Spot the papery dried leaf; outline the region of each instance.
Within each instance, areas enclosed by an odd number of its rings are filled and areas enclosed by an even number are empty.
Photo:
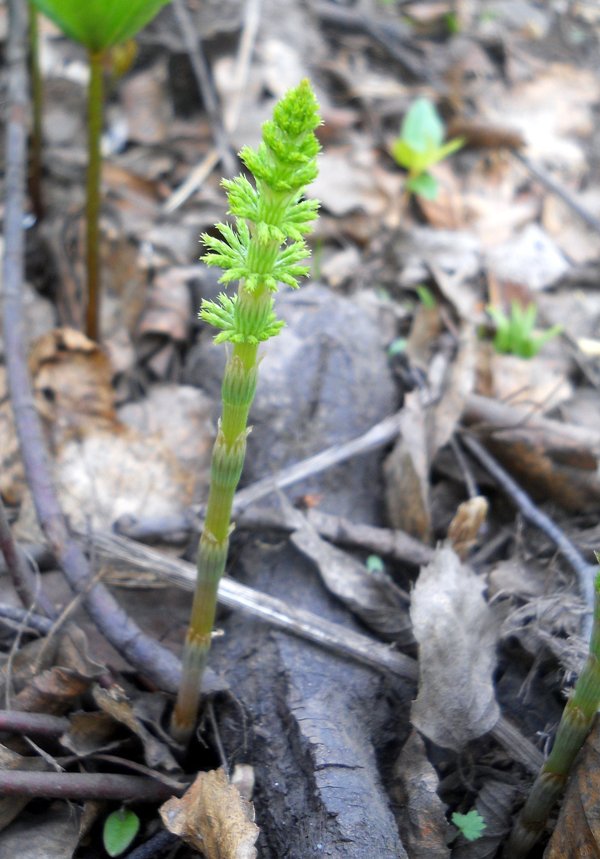
[[[301,525],[290,537],[291,541],[301,552],[315,563],[327,588],[365,623],[384,637],[402,644],[414,642],[408,615],[405,598],[389,576],[382,572],[370,571],[351,556],[322,539],[316,530],[300,513],[296,520]]]
[[[67,732],[60,737],[60,744],[82,758],[111,748],[117,743],[122,730],[113,718],[108,714],[102,711],[86,712],[81,711],[70,716],[70,726]]]
[[[0,770],[22,770],[43,771],[48,768],[47,762],[40,757],[25,757],[0,744]],[[0,798],[0,833],[4,830],[17,816],[28,803],[31,798],[20,796],[7,796]]]
[[[254,810],[252,804],[242,798],[237,789],[230,784],[223,769],[200,773],[192,785],[180,799],[172,798],[160,808],[161,817],[166,828],[183,839],[209,859],[256,859],[257,852],[254,846],[259,833],[258,827],[254,823]]]
[[[45,814],[26,812],[7,829],[2,834],[0,852],[1,857],[20,857],[26,859],[72,859],[80,839],[79,811],[74,804],[61,802],[52,804]]]
[[[439,779],[434,768],[427,758],[424,741],[414,729],[405,744],[394,768],[394,779],[397,786],[394,790],[394,797],[398,803],[400,819],[399,823],[402,841],[411,859],[447,859],[450,855],[450,851],[446,844],[448,829],[444,804],[438,795]]]
[[[104,712],[109,714],[116,721],[128,727],[141,741],[144,749],[144,757],[149,767],[169,773],[179,772],[180,768],[170,751],[167,745],[150,732],[136,715],[131,702],[123,690],[115,686],[108,690],[96,685],[93,691],[94,699],[96,703]]]
[[[489,505],[486,499],[482,496],[475,496],[460,504],[455,515],[452,520],[448,529],[448,539],[452,547],[460,559],[464,560],[471,548],[475,545],[480,530],[486,519]]]
[[[451,548],[439,548],[432,563],[422,569],[412,594],[411,607],[414,634],[419,644],[419,691],[412,708],[411,719],[416,728],[438,745],[460,751],[471,741],[492,729],[499,716],[492,678],[496,663],[495,649],[497,634],[494,618],[483,596],[484,582],[462,563]]]
[[[407,395],[401,418],[401,435],[384,464],[384,472],[386,487],[386,501],[390,520],[393,526],[408,533],[424,542],[428,542],[431,526],[429,503],[429,466],[425,415],[420,400],[420,393],[417,391]]]

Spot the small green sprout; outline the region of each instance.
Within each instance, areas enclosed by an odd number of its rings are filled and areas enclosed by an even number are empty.
[[[365,565],[369,573],[383,573],[385,569],[384,563],[381,557],[375,554],[372,554],[367,557]]]
[[[415,290],[422,305],[429,310],[434,310],[437,306],[437,302],[435,296],[429,288],[423,285],[418,285]]]
[[[445,133],[445,126],[434,105],[427,98],[419,98],[412,104],[403,121],[400,135],[393,143],[391,152],[397,163],[408,171],[406,190],[431,200],[436,198],[438,191],[438,182],[428,171],[430,167],[447,157],[462,147],[464,143],[464,138],[455,138],[444,143]]]
[[[535,323],[537,315],[537,307],[532,303],[524,307],[517,302],[512,301],[510,316],[506,315],[502,309],[491,306],[486,309],[496,325],[496,332],[493,343],[497,352],[505,354],[512,354],[525,359],[534,357],[548,341],[559,334],[563,329],[561,325],[556,325],[542,332],[535,332]]]
[[[452,822],[467,841],[475,841],[481,837],[486,827],[486,824],[483,818],[476,809],[473,809],[466,814],[456,812],[452,814]]]
[[[119,856],[125,852],[134,840],[140,828],[140,820],[136,813],[128,809],[123,807],[108,815],[104,822],[103,833],[103,841],[104,847],[109,856],[114,857]]]

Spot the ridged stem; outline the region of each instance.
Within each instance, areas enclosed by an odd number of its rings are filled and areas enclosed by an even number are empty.
[[[180,743],[187,743],[193,733],[199,708],[201,683],[210,647],[216,609],[218,585],[226,564],[231,526],[231,512],[234,495],[241,475],[245,456],[248,414],[255,394],[258,369],[258,345],[241,343],[235,344],[226,365],[222,387],[222,413],[212,454],[210,487],[204,528],[200,542],[197,566],[197,581],[189,626],[184,647],[182,680],[171,721],[171,734]],[[240,295],[255,308],[269,299],[268,293],[258,291],[251,295],[240,290]]]
[[[103,53],[89,51],[90,77],[88,95],[88,158],[86,212],[86,245],[87,291],[86,334],[91,340],[98,340],[99,332],[100,298],[100,250],[99,246],[100,236],[99,228],[101,181],[101,140],[103,109]]]
[[[39,39],[38,12],[30,1],[29,6],[29,42],[32,103],[32,124],[31,157],[29,180],[29,190],[34,211],[38,221],[43,215],[43,200],[41,187],[42,165],[42,114],[43,88],[39,58]]]
[[[569,700],[566,705],[557,732],[553,748],[535,781],[525,804],[517,820],[503,853],[505,859],[523,859],[535,845],[543,830],[552,808],[564,789],[574,760],[592,727],[600,702],[600,574],[595,581],[595,594],[594,617],[588,657]]]

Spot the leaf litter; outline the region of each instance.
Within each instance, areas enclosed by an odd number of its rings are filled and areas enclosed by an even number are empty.
[[[551,727],[531,714],[555,711],[563,676],[576,674],[586,647],[579,633],[582,606],[554,549],[511,513],[487,475],[456,455],[455,434],[468,426],[551,515],[584,545],[600,501],[596,410],[597,355],[589,344],[598,339],[596,234],[511,153],[517,150],[566,189],[572,200],[596,214],[598,177],[593,155],[600,81],[584,62],[589,42],[598,36],[593,4],[576,3],[562,19],[539,4],[411,4],[412,24],[399,20],[399,10],[370,3],[368,22],[348,3],[345,24],[331,32],[332,3],[274,10],[266,2],[240,103],[231,38],[243,32],[243,3],[188,5],[208,45],[207,54],[227,116],[241,115],[233,140],[250,144],[271,104],[292,77],[309,75],[319,80],[326,120],[320,194],[325,209],[314,247],[314,278],[358,302],[367,285],[387,307],[384,343],[405,339],[409,345],[398,363],[398,404],[404,402],[401,433],[383,475],[372,478],[389,502],[385,522],[429,541],[450,539],[414,583],[414,570],[387,561],[383,577],[367,573],[361,552],[343,553],[302,525],[291,539],[317,566],[326,588],[369,628],[369,635],[415,647],[403,612],[409,592],[421,674],[412,715],[423,741],[399,705],[374,746],[377,758],[398,761],[393,777],[381,765],[382,792],[398,798],[398,827],[409,855],[492,857],[508,832],[518,777],[511,759],[490,748],[488,733],[503,708],[537,744]],[[198,263],[197,235],[223,214],[217,170],[168,218],[160,208],[212,145],[211,127],[186,76],[179,39],[167,14],[142,46],[143,60],[112,93],[104,218],[108,292],[106,353],[66,329],[79,321],[81,227],[76,210],[83,166],[82,65],[65,41],[43,27],[48,74],[47,169],[54,209],[44,227],[44,277],[32,270],[26,296],[30,339],[33,376],[67,510],[79,527],[111,527],[120,516],[189,519],[189,504],[205,494],[207,460],[214,433],[214,402],[207,392],[181,385],[192,344],[210,335],[192,321],[198,293],[211,296],[211,283]],[[177,764],[163,741],[159,707],[137,688],[99,693],[109,671],[122,672],[126,664],[116,654],[99,668],[72,630],[45,643],[24,636],[2,675],[5,689],[10,675],[15,705],[67,714],[73,722],[61,745],[40,745],[45,755],[76,753],[87,767],[97,754],[122,755],[177,775]],[[406,206],[403,175],[389,160],[389,145],[413,99],[423,94],[441,104],[449,127],[477,127],[464,151],[434,169],[441,191],[436,200]],[[532,363],[494,354],[484,306],[513,297],[538,304],[544,325],[563,324],[568,339],[552,344]],[[84,855],[60,805],[12,823],[5,843],[24,855]],[[583,849],[598,852],[593,833],[593,783],[588,774],[573,780],[547,855],[576,855]],[[257,810],[266,844],[294,826],[283,816],[275,823],[265,810],[280,797],[261,765],[262,733],[246,721],[256,704],[241,701],[244,727],[226,737],[233,759],[257,760]],[[173,641],[183,628],[183,608],[124,576],[119,584],[137,588],[128,605],[156,629]],[[17,510],[26,489],[5,392],[0,405],[3,498]],[[193,844],[211,855],[254,855],[256,834],[242,808],[240,836],[199,833],[193,810],[182,811]],[[447,841],[450,813],[475,807],[487,823],[482,837],[470,843]],[[224,775],[204,774],[208,808],[241,810]],[[3,766],[45,768],[49,758],[33,757],[20,740],[24,757],[5,749]],[[39,541],[30,497],[20,507],[18,533]],[[493,683],[495,669],[518,682],[511,703]],[[375,711],[386,706],[381,695],[359,730],[370,753]],[[408,35],[417,87],[397,59]],[[16,818],[27,801],[4,797],[0,814]],[[425,285],[435,297],[433,312],[415,301],[414,288]],[[301,819],[317,820],[315,809],[299,803]],[[549,662],[545,692],[533,681]],[[446,31],[455,6],[461,33]],[[593,771],[594,751],[589,744],[581,761]],[[292,848],[308,854],[295,830]],[[48,259],[59,273],[60,288],[52,281]],[[288,716],[286,746],[296,723]],[[80,613],[76,621],[98,639]],[[21,845],[29,827],[30,854]],[[527,688],[535,707],[522,703]]]

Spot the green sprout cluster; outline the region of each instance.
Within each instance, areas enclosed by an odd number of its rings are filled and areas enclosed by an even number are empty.
[[[496,326],[496,331],[493,343],[495,350],[502,354],[510,354],[526,359],[536,356],[545,344],[563,330],[561,325],[556,325],[542,332],[536,331],[535,326],[537,315],[537,307],[532,303],[524,307],[514,300],[511,305],[510,317],[506,315],[502,309],[491,306],[487,308],[487,312],[493,320]]]

